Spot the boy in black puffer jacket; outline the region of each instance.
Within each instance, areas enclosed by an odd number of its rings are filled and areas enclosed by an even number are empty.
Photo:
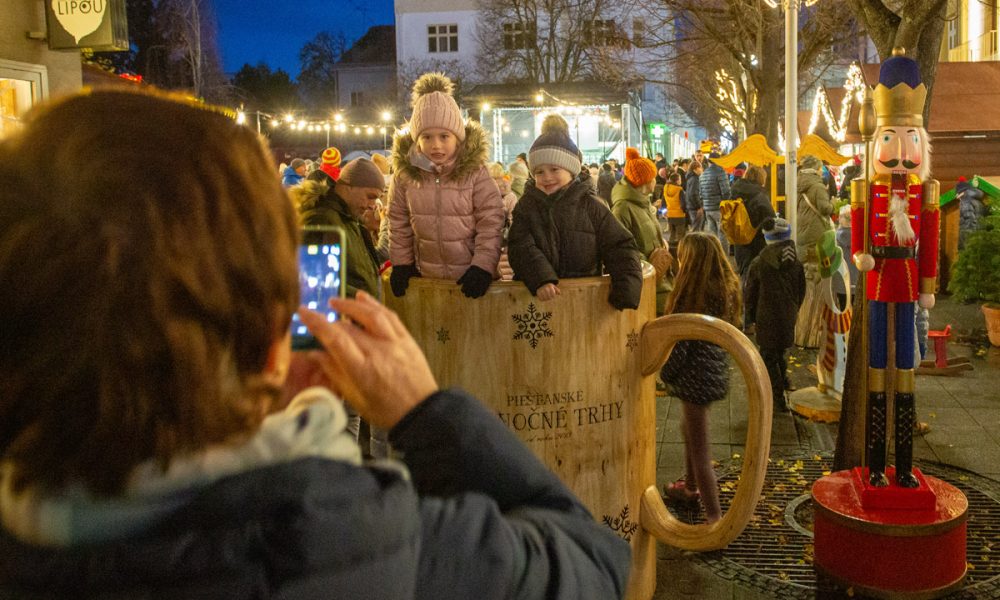
[[[605,203],[596,196],[589,175],[581,174],[581,155],[570,137],[567,123],[557,115],[549,115],[542,124],[542,133],[532,146],[528,158],[533,179],[526,186],[524,195],[515,207],[508,241],[510,262],[515,279],[523,281],[530,291],[542,301],[548,301],[560,294],[558,283],[560,278],[599,276],[605,270],[611,277],[611,292],[608,300],[617,310],[638,308],[642,282],[639,254],[633,237],[614,217]]]
[[[788,386],[787,381],[785,351],[794,344],[794,331],[797,314],[805,295],[805,279],[804,268],[797,258],[795,244],[791,239],[789,225],[784,219],[778,218],[767,224],[764,234],[767,245],[750,264],[746,286],[746,317],[748,324],[756,322],[756,340],[769,375],[775,407],[783,411],[786,407],[784,393]]]

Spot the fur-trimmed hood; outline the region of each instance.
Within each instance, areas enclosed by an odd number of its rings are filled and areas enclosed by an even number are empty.
[[[299,214],[307,210],[315,208],[318,203],[329,191],[330,187],[325,181],[321,181],[306,179],[301,183],[289,189],[288,194]]]
[[[478,122],[470,120],[465,124],[465,140],[459,143],[456,160],[453,169],[445,175],[448,179],[457,180],[473,174],[487,162],[489,155],[489,143],[485,132]],[[427,171],[412,163],[410,159],[411,148],[415,152],[415,142],[407,127],[394,135],[391,159],[395,172],[402,174],[412,180],[419,180]]]

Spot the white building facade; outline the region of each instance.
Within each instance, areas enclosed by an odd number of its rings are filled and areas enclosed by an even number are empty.
[[[396,46],[397,71],[405,84],[424,71],[444,67],[453,72],[467,74],[475,71],[478,45],[476,31],[478,16],[478,4],[476,0],[395,0]]]
[[[495,66],[490,64],[491,52],[482,48],[478,28],[487,25],[503,33],[496,42],[505,46],[507,52],[534,43],[536,32],[548,31],[543,11],[539,8],[539,22],[534,24],[511,22],[485,23],[478,0],[395,0],[397,68],[401,85],[400,95],[408,95],[408,85],[422,72],[439,69],[460,82],[463,91],[478,85],[502,84],[511,73],[498,74],[500,59]],[[666,52],[663,47],[652,49],[644,48],[655,35],[648,28],[670,22],[666,15],[652,12],[658,9],[627,3],[611,3],[607,9],[576,32],[596,47],[598,54],[604,50],[621,57],[621,61],[610,60],[611,68],[633,62],[644,69],[643,75],[652,78],[666,79],[666,60],[657,61],[654,54]],[[658,122],[662,131],[665,122],[672,122],[680,109],[669,105],[661,86],[643,83],[628,95],[628,109],[615,109],[617,124],[624,133],[621,140],[637,146],[645,122]],[[541,121],[535,117],[526,125],[509,123],[505,129],[501,122],[496,135],[503,135],[507,152],[534,139],[539,132],[529,124]],[[687,150],[682,132],[672,130],[665,135],[677,137],[677,143],[655,141],[646,151],[650,154],[655,151]],[[619,144],[608,155],[623,159],[624,147]],[[648,72],[649,64],[664,69],[662,74]],[[519,137],[507,141],[508,133]],[[608,136],[594,133],[602,141]],[[630,116],[622,119],[623,111]],[[497,54],[506,50],[498,47]],[[488,119],[483,120],[489,130]],[[465,106],[474,110],[480,107]]]

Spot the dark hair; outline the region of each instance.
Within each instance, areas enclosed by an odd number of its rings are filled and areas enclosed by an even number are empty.
[[[610,162],[606,162],[601,165],[601,169],[608,172],[612,171],[613,168]]]
[[[161,94],[101,90],[68,98],[30,115],[22,131],[0,143],[0,328],[4,333],[0,353],[0,457],[13,465],[15,490],[31,484],[54,489],[74,482],[99,495],[119,494],[135,466],[152,459],[165,468],[172,457],[254,432],[277,393],[263,378],[270,347],[285,334],[298,297],[296,266],[297,231],[293,209],[271,168],[266,149],[253,132],[225,116]]]
[[[599,168],[598,164],[593,162],[588,165],[588,168]]]
[[[525,161],[527,161],[527,154],[522,152],[516,156],[517,159],[521,159]]]
[[[693,161],[689,158],[684,158],[679,161],[680,166],[685,166],[691,163]]]

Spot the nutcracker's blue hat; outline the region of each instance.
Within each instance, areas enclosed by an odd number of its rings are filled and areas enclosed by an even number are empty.
[[[923,126],[922,114],[927,92],[926,86],[922,83],[918,63],[912,59],[905,56],[905,49],[897,47],[893,49],[892,56],[883,62],[880,69],[879,80],[873,91],[876,121],[879,126],[894,125]]]
[[[896,55],[894,49],[894,55],[882,63],[879,75],[879,83],[891,89],[900,83],[904,83],[911,88],[917,88],[921,83],[921,79],[919,67],[916,61],[903,55]]]

